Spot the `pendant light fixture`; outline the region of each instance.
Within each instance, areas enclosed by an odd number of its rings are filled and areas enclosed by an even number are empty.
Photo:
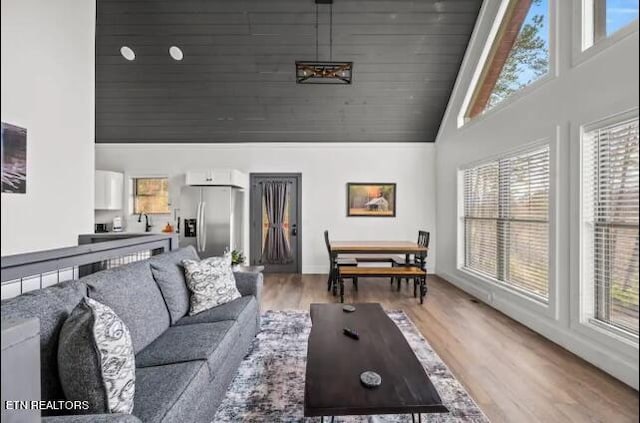
[[[337,62],[333,61],[332,53],[333,35],[332,31],[333,23],[333,0],[316,0],[316,20],[315,24],[316,38],[316,57],[315,61],[296,61],[296,82],[300,84],[351,84],[352,80],[353,62]],[[319,4],[329,4],[329,61],[319,61],[318,17]]]

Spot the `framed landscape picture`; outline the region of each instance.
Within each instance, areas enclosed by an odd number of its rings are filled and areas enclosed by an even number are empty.
[[[17,126],[2,122],[1,127],[1,163],[2,167],[1,182],[1,193],[7,193],[22,194],[26,193],[27,163],[26,165],[27,141],[27,130]]]
[[[396,183],[347,183],[347,216],[374,217],[396,217]]]

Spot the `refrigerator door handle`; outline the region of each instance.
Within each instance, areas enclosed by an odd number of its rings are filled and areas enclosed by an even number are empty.
[[[201,221],[201,207],[202,203],[200,201],[197,206],[196,217],[196,249],[199,253],[201,250],[201,227],[200,229]]]
[[[200,217],[201,225],[201,234],[202,232],[201,241],[202,245],[201,248],[201,252],[204,252],[206,248],[207,242],[206,221],[205,223],[206,202],[202,202],[201,205],[201,219]]]

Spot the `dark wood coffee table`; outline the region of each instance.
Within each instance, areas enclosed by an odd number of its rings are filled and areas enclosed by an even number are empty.
[[[415,414],[448,412],[435,388],[401,332],[377,303],[355,304],[356,311],[350,314],[342,310],[343,304],[312,304],[310,308],[312,327],[308,342],[304,408],[305,417],[326,416],[396,414]],[[376,371],[382,378],[382,385],[376,388],[365,388],[360,381],[360,374],[368,370]],[[342,334],[345,327],[356,330],[360,336],[359,340],[352,339]]]

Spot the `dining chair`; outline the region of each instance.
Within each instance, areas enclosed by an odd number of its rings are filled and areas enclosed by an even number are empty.
[[[394,259],[393,266],[418,266],[424,270],[426,270],[426,260],[428,255],[428,251],[430,240],[430,232],[421,230],[419,230],[418,235],[417,244],[422,247],[426,248],[427,250],[423,252],[415,254],[407,260],[397,259],[399,258]],[[409,279],[405,277],[405,280],[408,284]],[[394,280],[390,283],[393,284]],[[401,279],[397,282],[400,283]]]
[[[337,276],[336,271],[338,267],[343,266],[357,266],[357,261],[352,258],[343,258],[337,257],[334,259],[332,259],[331,251],[331,247],[329,237],[329,231],[325,229],[324,234],[324,238],[330,262],[330,270],[327,284],[328,286],[328,291],[330,291],[336,282],[336,278]],[[355,289],[357,290],[358,288],[357,278],[353,277],[352,280]]]

